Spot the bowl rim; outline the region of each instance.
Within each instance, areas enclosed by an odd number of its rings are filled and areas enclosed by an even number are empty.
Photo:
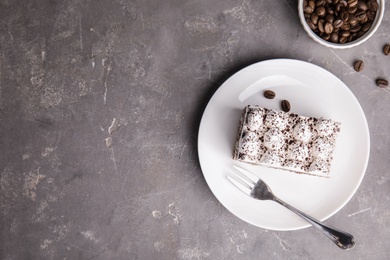
[[[379,9],[375,19],[372,26],[367,33],[358,39],[352,42],[342,44],[340,43],[334,43],[326,41],[321,38],[314,33],[307,24],[305,18],[303,14],[303,0],[298,0],[298,14],[302,25],[304,29],[311,39],[312,39],[316,42],[324,46],[336,49],[345,49],[354,47],[360,45],[366,41],[376,32],[380,25],[382,21],[384,15],[385,7],[385,0],[377,0],[379,5]]]

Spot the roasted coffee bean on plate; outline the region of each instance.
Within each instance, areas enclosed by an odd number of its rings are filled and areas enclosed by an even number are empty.
[[[282,100],[281,103],[281,107],[284,112],[289,112],[291,108],[291,106],[288,100]]]
[[[385,79],[380,78],[376,80],[376,82],[377,86],[383,88],[387,87],[389,83],[387,83],[389,82]]]
[[[263,94],[265,98],[270,99],[274,99],[275,97],[275,92],[274,92],[270,90],[268,90],[264,91],[264,94]]]
[[[351,42],[363,36],[371,27],[376,16],[379,6],[378,2],[375,0],[303,0],[303,8],[306,21],[311,30],[324,40],[340,44]],[[387,53],[390,51],[389,47]]]
[[[355,71],[359,72],[363,70],[364,66],[364,62],[360,60],[356,61],[355,60],[354,67]]]

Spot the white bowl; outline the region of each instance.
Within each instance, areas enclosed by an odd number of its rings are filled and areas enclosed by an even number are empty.
[[[344,49],[354,47],[359,45],[367,40],[375,33],[379,26],[383,18],[385,7],[385,0],[378,0],[379,8],[376,14],[376,16],[371,27],[364,35],[357,39],[351,42],[345,43],[335,43],[329,42],[323,39],[317,35],[312,31],[308,25],[304,16],[303,5],[303,0],[298,0],[298,11],[301,23],[304,29],[311,38],[318,43],[324,46],[337,49]]]

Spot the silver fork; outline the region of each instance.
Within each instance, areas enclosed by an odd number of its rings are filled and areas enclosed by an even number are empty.
[[[271,200],[276,202],[282,205],[304,219],[305,220],[336,244],[340,249],[347,250],[352,249],[355,245],[354,238],[351,234],[334,228],[331,228],[323,224],[318,220],[306,214],[292,206],[283,201],[274,195],[269,186],[263,181],[252,173],[234,165],[232,167],[236,170],[231,171],[232,175],[227,175],[228,180],[234,184],[238,188],[246,194],[253,198],[260,200]]]

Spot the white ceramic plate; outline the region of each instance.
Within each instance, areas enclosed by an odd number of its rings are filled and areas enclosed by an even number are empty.
[[[205,179],[216,198],[232,213],[243,220],[256,226],[272,230],[293,230],[309,227],[307,223],[283,207],[271,201],[260,201],[250,198],[240,191],[227,180],[226,175],[234,164],[251,171],[268,183],[278,197],[310,215],[322,221],[330,217],[342,208],[351,198],[359,187],[365,173],[369,156],[369,132],[367,122],[360,104],[345,84],[335,76],[321,67],[302,61],[286,59],[277,59],[257,63],[243,69],[232,76],[216,91],[205,110],[200,125],[198,140],[198,150],[200,163]],[[305,116],[323,117],[341,122],[341,131],[337,141],[335,156],[329,178],[323,178],[246,164],[232,160],[232,154],[242,109],[247,105],[251,104],[260,105],[267,108],[279,108],[282,99],[290,100],[292,112]],[[272,90],[276,93],[275,99],[269,100],[263,97],[263,92],[266,88]]]

